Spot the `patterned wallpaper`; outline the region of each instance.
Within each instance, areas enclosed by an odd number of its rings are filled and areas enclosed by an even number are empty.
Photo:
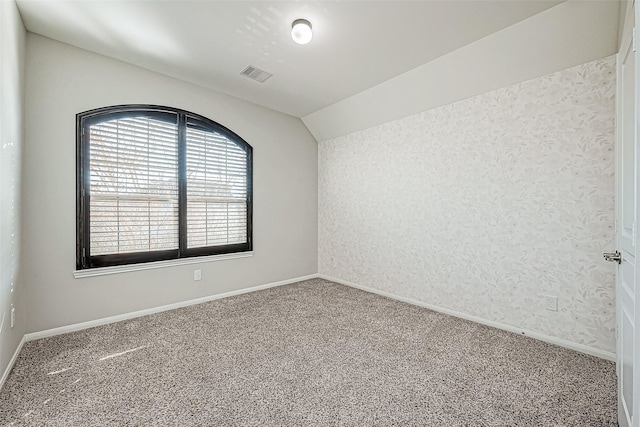
[[[609,352],[615,352],[614,264],[603,262],[602,251],[614,250],[614,186],[615,60],[612,56],[331,140],[319,143],[319,273],[518,328],[526,329]],[[544,295],[558,296],[558,312],[544,310]]]

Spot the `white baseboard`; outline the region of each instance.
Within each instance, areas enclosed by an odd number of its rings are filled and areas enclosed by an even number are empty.
[[[611,361],[616,361],[616,355],[613,353],[597,349],[580,344],[554,337],[500,323],[464,313],[440,307],[409,298],[400,296],[387,292],[357,284],[322,274],[318,274],[317,277],[351,287],[383,296],[406,303],[419,306],[435,311],[481,324],[527,336],[542,341]]]
[[[26,337],[24,335],[7,366],[0,379],[0,390],[2,390],[5,382],[14,366],[20,352],[22,348],[26,341]]]
[[[30,341],[85,329],[179,308],[233,296],[316,278],[320,278],[383,296],[403,302],[422,307],[449,315],[489,326],[523,335],[566,348],[612,361],[616,360],[615,354],[569,341],[485,319],[464,313],[436,306],[431,304],[408,298],[322,274],[314,274],[295,278],[209,296],[152,308],[90,321],[60,327],[26,334],[14,355],[0,382],[0,390],[24,343]]]
[[[237,295],[253,292],[270,288],[289,284],[318,277],[318,274],[314,274],[285,280],[223,293],[161,306],[152,308],[89,321],[50,329],[26,334],[25,338],[27,342],[39,339],[77,331],[139,317],[202,303]]]

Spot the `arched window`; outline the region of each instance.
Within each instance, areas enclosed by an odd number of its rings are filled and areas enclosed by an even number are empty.
[[[252,251],[252,147],[236,134],[219,124],[199,115],[174,108],[143,105],[122,105],[93,110],[77,114],[77,270],[188,257]]]

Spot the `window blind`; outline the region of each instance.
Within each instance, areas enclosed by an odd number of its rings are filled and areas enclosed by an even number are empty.
[[[76,263],[78,269],[105,267],[182,258],[252,251],[252,147],[234,132],[203,116],[176,108],[148,105],[120,105],[92,110],[77,114],[77,230]]]
[[[186,141],[187,226],[187,247],[192,248],[247,243],[247,153],[239,146],[221,133],[201,129],[194,125],[187,124]]]
[[[111,120],[94,124],[89,127],[90,137],[90,249],[92,255],[144,252],[178,248],[178,136],[177,124],[151,118],[136,117]]]

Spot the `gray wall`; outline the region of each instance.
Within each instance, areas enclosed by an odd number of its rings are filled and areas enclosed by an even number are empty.
[[[4,373],[23,336],[25,330],[24,313],[23,284],[19,272],[20,246],[21,233],[20,196],[21,155],[23,144],[23,116],[25,31],[14,1],[0,1],[0,377]],[[10,329],[10,311],[12,303],[16,310],[16,326]]]
[[[29,33],[27,37],[25,118],[29,124],[25,131],[24,212],[24,265],[29,311],[27,333],[106,317],[317,273],[317,144],[300,120],[250,103]],[[75,267],[75,115],[79,112],[104,106],[129,103],[158,104],[181,108],[210,118],[233,130],[254,147],[254,257],[78,279],[71,274]],[[194,268],[202,269],[202,281],[193,281]]]

